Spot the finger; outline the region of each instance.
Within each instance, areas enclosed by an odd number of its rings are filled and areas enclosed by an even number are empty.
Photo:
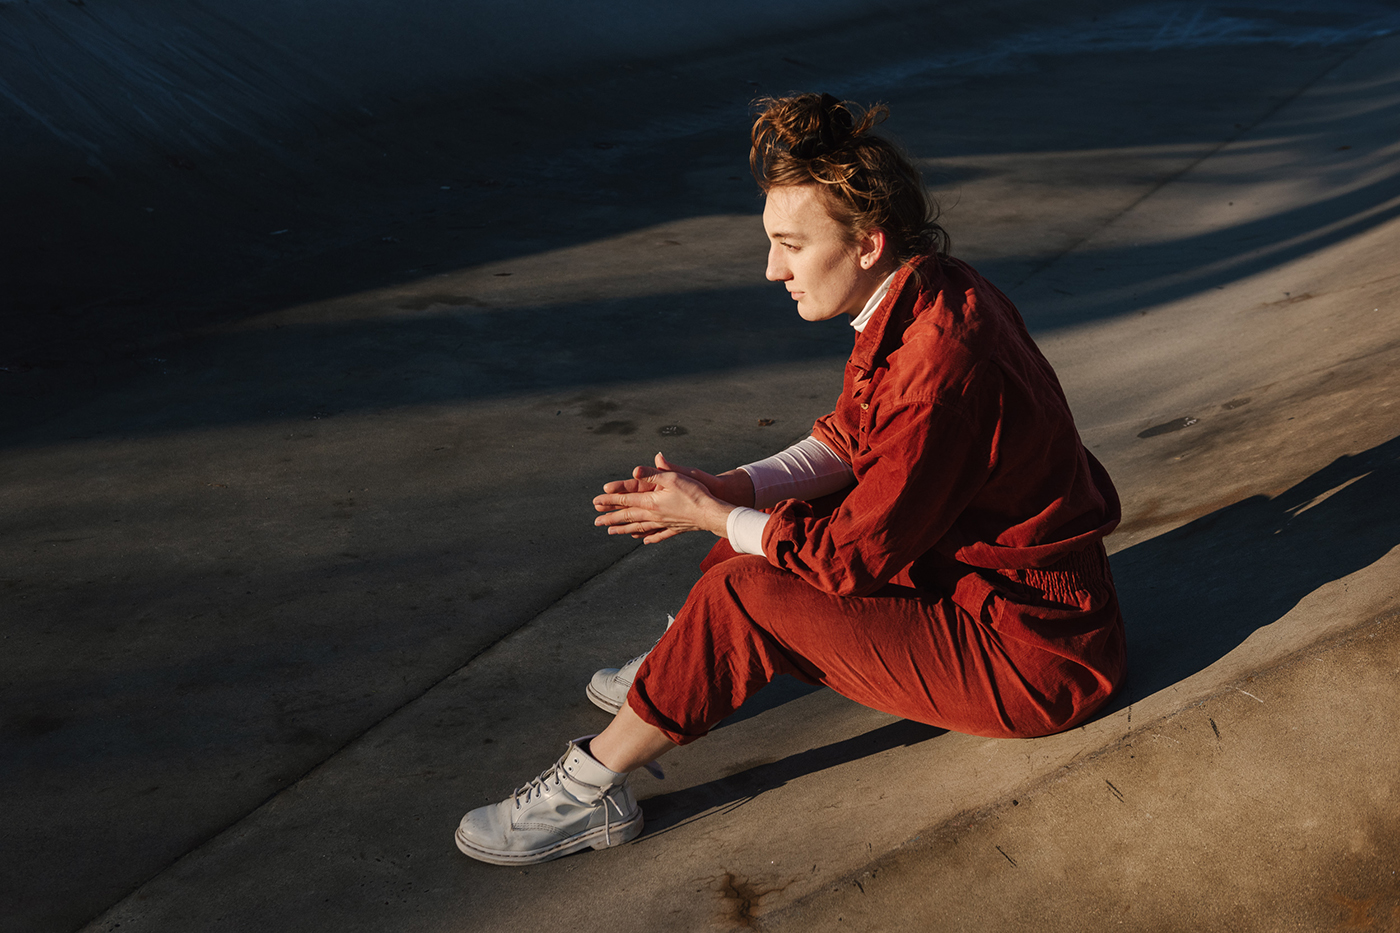
[[[653,531],[660,531],[666,526],[658,521],[649,521],[644,518],[630,518],[626,521],[620,521],[616,524],[600,525],[598,527],[608,528],[608,535],[628,535],[635,534],[639,531],[649,534]]]
[[[606,532],[610,535],[628,535],[635,538],[640,538],[661,531],[666,527],[653,522],[635,522],[623,525],[608,527]]]
[[[660,524],[647,522],[649,523],[639,523],[619,528],[609,529],[609,534],[625,534],[635,539],[641,540],[657,534],[665,534],[669,537],[672,530]]]
[[[658,470],[685,476],[692,476],[699,471],[674,464],[668,460],[662,452],[658,452],[655,456],[654,461]]]
[[[619,492],[615,493],[607,493],[597,496],[593,500],[594,504],[599,506],[622,507],[628,507],[642,504],[644,494],[640,494],[632,492]]]
[[[650,524],[659,527],[663,527],[644,511],[634,509],[621,508],[600,515],[595,518],[594,525],[600,527],[608,527],[612,530],[623,529],[635,524]]]
[[[603,489],[605,493],[635,492],[651,489],[652,485],[648,478],[656,472],[648,467],[640,467],[636,469],[646,470],[646,477],[612,481],[604,485]]]
[[[664,471],[646,467],[637,467],[637,477],[633,482],[637,485],[639,490],[653,490],[668,485],[674,477],[686,475],[675,471]]]
[[[657,452],[655,459],[658,468],[672,474],[683,476],[696,481],[709,488],[714,478],[711,474],[697,468],[687,467],[674,464],[665,457],[663,453]]]

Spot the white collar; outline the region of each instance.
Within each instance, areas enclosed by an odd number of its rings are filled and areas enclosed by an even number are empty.
[[[890,289],[892,281],[900,270],[897,266],[895,271],[886,277],[869,299],[860,313],[851,320],[851,325],[858,333],[863,332],[878,307]]]

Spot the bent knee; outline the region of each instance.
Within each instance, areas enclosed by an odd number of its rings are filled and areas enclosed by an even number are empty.
[[[715,592],[725,591],[735,593],[779,591],[795,587],[806,587],[806,583],[788,571],[773,566],[765,557],[758,555],[737,555],[712,566],[704,572],[692,589],[692,593]]]

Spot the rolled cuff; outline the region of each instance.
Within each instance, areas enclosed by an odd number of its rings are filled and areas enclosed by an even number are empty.
[[[736,507],[729,514],[726,521],[726,535],[733,550],[739,554],[763,555],[762,541],[764,529],[770,516],[758,510],[742,507]]]

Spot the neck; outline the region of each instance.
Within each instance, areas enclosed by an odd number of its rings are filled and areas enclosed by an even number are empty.
[[[888,284],[893,272],[899,267],[894,264],[881,267],[883,271],[880,278],[872,289],[863,306],[859,311],[851,315],[851,325],[858,332],[862,332],[872,317],[876,309],[888,291]]]

